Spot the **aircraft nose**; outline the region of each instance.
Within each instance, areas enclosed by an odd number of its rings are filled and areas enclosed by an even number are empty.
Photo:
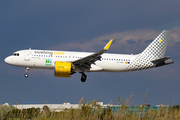
[[[8,64],[10,63],[10,59],[11,58],[7,57],[3,60]]]

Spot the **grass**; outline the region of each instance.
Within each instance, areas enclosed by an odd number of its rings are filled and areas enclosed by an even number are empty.
[[[97,104],[98,100],[95,100],[91,102],[85,102],[82,97],[79,101],[79,109],[74,109],[72,108],[68,109],[64,109],[64,111],[58,112],[52,111],[46,106],[43,107],[43,111],[41,112],[40,113],[40,109],[31,108],[27,109],[22,109],[20,110],[10,106],[7,108],[9,106],[0,106],[0,119],[3,120],[7,119],[8,120],[19,120],[23,119],[40,120],[120,120],[124,119],[133,120],[161,120],[159,119],[166,120],[171,120],[171,119],[175,120],[179,120],[180,118],[180,106],[178,105],[174,106],[170,108],[166,106],[167,107],[160,107],[156,110],[149,107],[141,106],[137,105],[137,103],[134,107],[134,111],[132,108],[129,103],[133,95],[131,95],[126,101],[122,101],[121,98],[118,98],[119,106],[114,110],[113,111],[111,106],[107,106],[107,108],[103,108]]]

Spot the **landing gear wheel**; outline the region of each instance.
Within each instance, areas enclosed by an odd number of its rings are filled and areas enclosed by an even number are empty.
[[[26,79],[29,75],[28,76],[29,68],[29,67],[26,67],[26,74],[24,75]]]
[[[87,77],[85,74],[82,74],[81,79],[82,82],[85,82]]]
[[[27,78],[28,76],[27,72],[24,76]]]

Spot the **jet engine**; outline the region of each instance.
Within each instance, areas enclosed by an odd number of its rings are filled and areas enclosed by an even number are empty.
[[[60,61],[56,61],[55,64],[55,70],[54,70],[56,78],[57,77],[72,77],[70,75],[72,72],[72,63],[64,62]]]

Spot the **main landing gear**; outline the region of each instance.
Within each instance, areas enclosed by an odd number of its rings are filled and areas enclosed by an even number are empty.
[[[29,68],[29,67],[26,67],[26,74],[24,75],[26,79],[29,75],[28,76]]]
[[[85,82],[87,77],[84,73],[82,73],[81,80],[83,82]]]

